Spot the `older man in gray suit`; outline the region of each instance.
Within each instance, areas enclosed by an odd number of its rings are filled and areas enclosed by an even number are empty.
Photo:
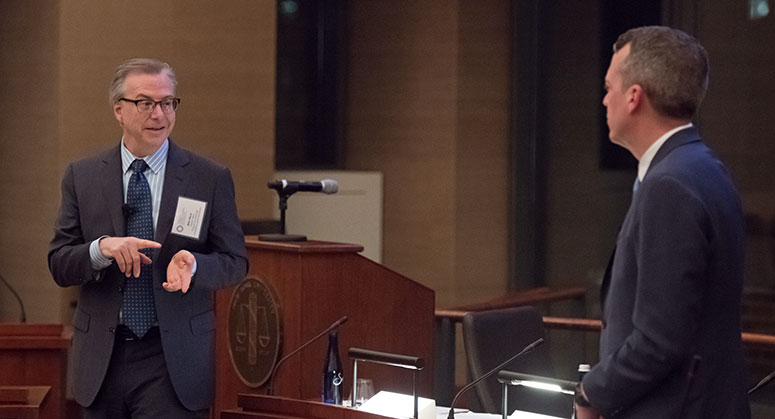
[[[605,78],[607,118],[611,140],[629,150],[639,161],[636,191],[618,237],[616,250],[602,287],[603,319],[599,362],[584,378],[576,397],[579,418],[693,418],[744,419],[750,417],[741,342],[741,297],[743,284],[744,232],[741,202],[726,168],[703,142],[697,129],[690,123],[707,89],[709,67],[706,52],[694,38],[680,31],[664,27],[643,27],[628,31],[616,41],[611,64]]]
[[[66,170],[62,184],[62,200],[47,260],[55,281],[59,286],[80,286],[81,292],[74,318],[74,398],[83,406],[85,418],[206,418],[213,397],[214,365],[214,290],[238,283],[248,271],[244,239],[237,215],[233,181],[229,170],[177,146],[169,139],[180,99],[176,97],[176,78],[168,64],[154,59],[132,59],[117,67],[109,94],[114,114],[124,133],[120,143],[101,154],[72,163]]]

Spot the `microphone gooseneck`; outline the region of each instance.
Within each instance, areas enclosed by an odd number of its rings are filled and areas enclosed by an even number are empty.
[[[461,395],[474,386],[502,369],[507,365],[519,357],[531,351],[544,342],[544,338],[538,338],[538,339],[525,347],[518,353],[503,362],[494,368],[465,386],[459,390],[453,399],[449,410],[448,419],[454,419],[454,407],[456,402]]]
[[[267,395],[273,395],[273,379],[280,365],[289,358],[320,338],[325,335],[338,328],[348,320],[348,316],[342,316],[342,317],[330,325],[329,327],[294,350],[280,359],[273,368],[268,381],[267,390]]]
[[[773,371],[757,383],[754,387],[749,390],[747,394],[749,395],[760,389],[774,380],[775,380],[775,371]]]
[[[20,308],[20,323],[26,323],[26,313],[23,302],[19,295],[16,291],[6,279],[0,274],[0,282],[3,282],[6,286],[11,292],[14,296],[17,301]]]

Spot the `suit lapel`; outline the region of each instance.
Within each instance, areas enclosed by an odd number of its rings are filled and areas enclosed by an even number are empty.
[[[654,157],[649,167],[649,172],[674,149],[685,144],[702,140],[696,127],[691,127],[680,131],[671,136],[660,148]],[[610,285],[613,264],[616,252],[616,246],[615,246],[609,259],[603,278],[600,291],[600,297],[601,311],[604,310],[605,303]],[[646,178],[644,176],[644,183]]]
[[[601,313],[604,313],[605,300],[606,300],[612,272],[613,262],[615,257],[616,251],[616,246],[614,246],[609,259],[606,269],[604,273],[600,291],[600,297]]]
[[[113,231],[113,236],[125,236],[125,218],[122,209],[124,203],[123,188],[123,178],[120,149],[120,145],[108,151],[103,157],[102,164],[100,171],[100,189],[106,204]]]
[[[177,205],[178,197],[183,195],[189,180],[190,174],[187,167],[190,161],[187,153],[178,147],[170,140],[162,196],[155,235],[155,241],[163,244],[173,224]]]

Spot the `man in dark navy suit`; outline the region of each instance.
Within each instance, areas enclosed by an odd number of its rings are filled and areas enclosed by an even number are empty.
[[[740,199],[726,168],[702,141],[699,132],[691,121],[707,89],[709,67],[706,52],[696,39],[681,31],[664,27],[641,27],[622,34],[614,45],[614,54],[605,79],[607,93],[604,99],[611,141],[629,150],[639,160],[638,177],[632,202],[617,239],[616,249],[602,286],[602,330],[599,362],[584,378],[576,393],[578,418],[750,418],[741,340],[741,302],[744,256],[744,228]],[[686,380],[690,369],[696,368],[693,380]]]
[[[126,61],[115,70],[110,95],[113,112],[124,134],[119,144],[98,155],[75,162],[67,168],[62,184],[62,200],[48,257],[53,278],[59,286],[79,286],[81,291],[74,318],[73,366],[75,400],[85,408],[84,418],[208,418],[214,384],[214,290],[239,283],[248,270],[242,230],[237,215],[232,177],[228,169],[177,146],[169,139],[180,99],[176,97],[176,78],[170,66],[160,60],[139,58]]]

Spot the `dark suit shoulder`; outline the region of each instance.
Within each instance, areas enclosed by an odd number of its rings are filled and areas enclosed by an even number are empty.
[[[67,171],[71,172],[74,179],[77,183],[87,181],[90,183],[100,176],[104,175],[103,170],[109,168],[111,164],[120,169],[120,145],[73,161],[69,164]]]
[[[168,159],[168,163],[173,162],[182,166],[190,166],[198,171],[203,170],[206,172],[217,172],[228,171],[227,167],[211,159],[179,146],[171,141],[170,142],[170,146]]]
[[[71,162],[70,165],[74,167],[83,167],[98,164],[96,163],[106,162],[116,158],[120,158],[120,146],[118,145],[109,149],[103,150],[99,152],[77,159]]]
[[[729,178],[730,174],[725,166],[713,151],[701,141],[694,141],[678,145],[658,161],[653,163],[648,172],[644,181],[649,178],[653,180],[665,176],[681,180],[692,180],[699,183],[707,183],[710,178]]]

